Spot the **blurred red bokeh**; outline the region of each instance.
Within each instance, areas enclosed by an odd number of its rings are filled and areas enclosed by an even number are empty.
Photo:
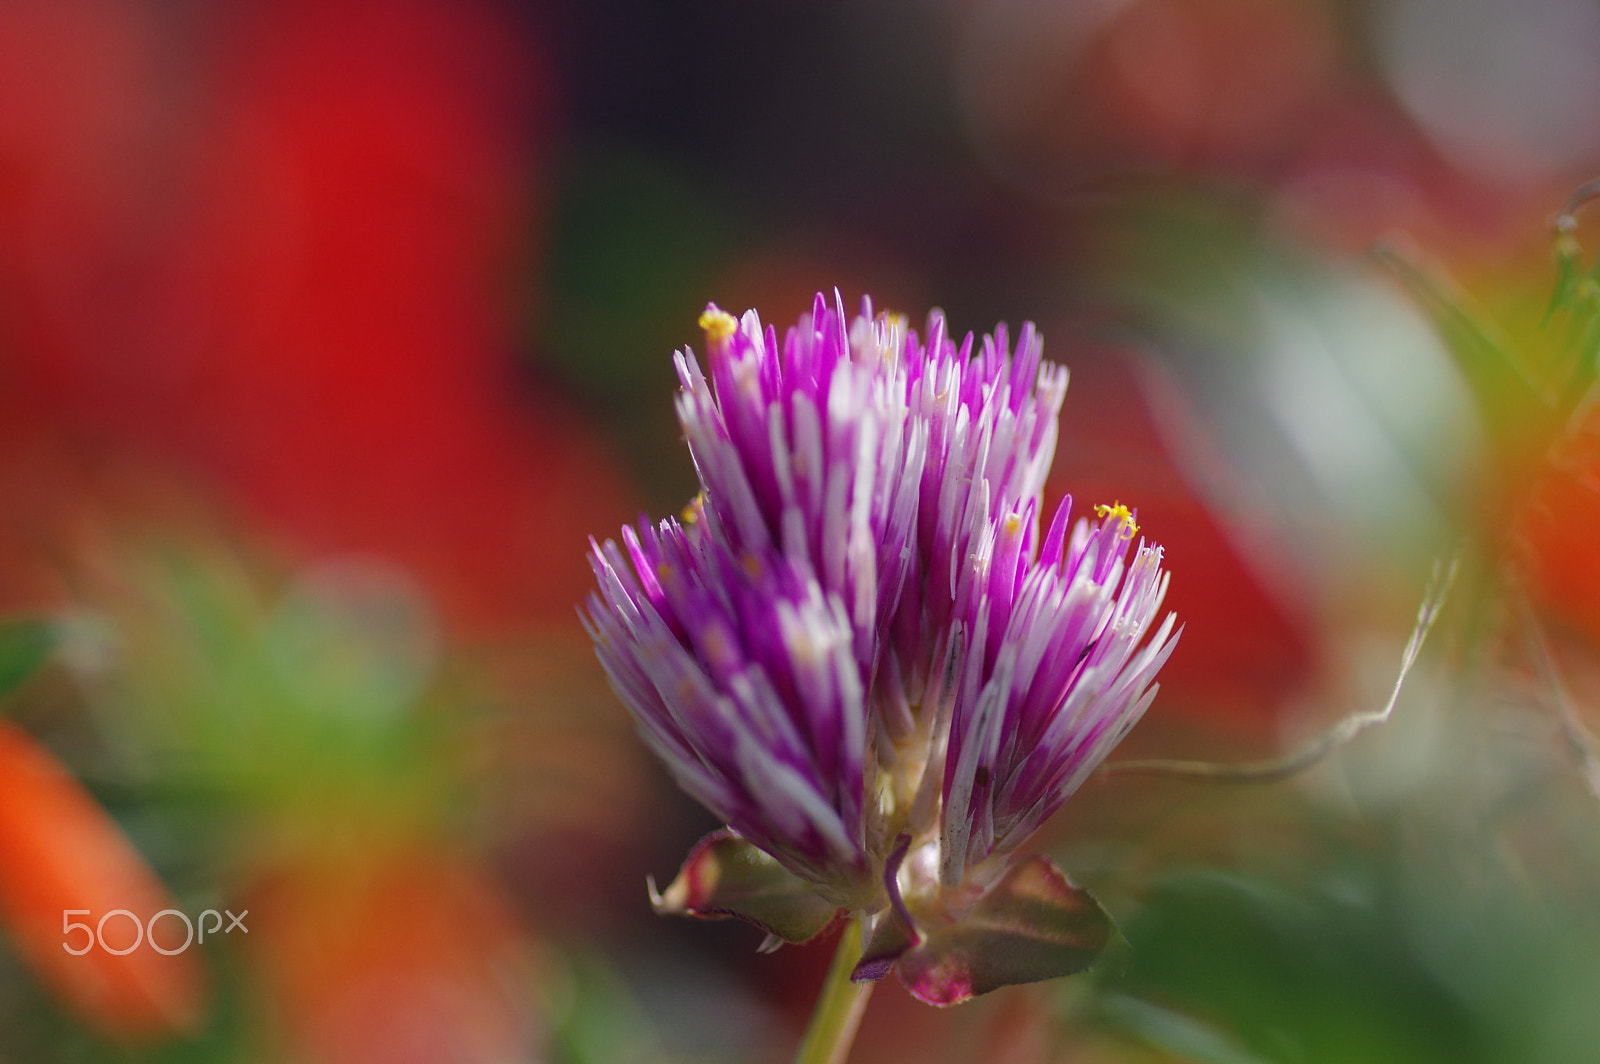
[[[622,522],[628,492],[594,432],[555,394],[517,376],[515,342],[539,245],[557,102],[538,33],[508,6],[480,0],[304,0],[171,6],[137,0],[24,0],[0,9],[0,609],[62,609],[82,591],[75,574],[113,557],[99,547],[132,529],[184,544],[188,519],[230,528],[241,551],[280,572],[331,554],[375,555],[415,576],[444,620],[448,643],[528,632],[578,645],[575,604],[587,589],[586,535]],[[398,856],[365,839],[335,861],[289,863],[260,892],[257,918],[273,921],[255,961],[302,1060],[507,1060],[531,1045],[528,987],[503,979],[529,949],[490,879],[470,857],[420,848]],[[103,811],[19,732],[0,732],[0,928],[67,1000],[111,1032],[141,1034],[192,1028],[200,1007],[198,952],[67,955],[60,949],[61,909],[169,908],[163,889]],[[565,667],[594,670],[575,648]]]
[[[450,620],[472,626],[535,622],[573,628],[571,608],[588,583],[580,559],[587,530],[617,521],[625,491],[593,434],[556,398],[519,383],[512,374],[513,268],[537,242],[554,95],[534,39],[494,4],[427,1],[239,4],[187,14],[123,0],[12,4],[0,16],[0,66],[29,90],[0,94],[0,306],[6,386],[0,398],[14,465],[61,447],[82,464],[146,462],[192,482],[298,556],[336,551],[376,552],[413,569],[443,604]],[[10,524],[38,520],[28,498],[5,497]],[[196,55],[176,48],[187,33],[208,42]]]

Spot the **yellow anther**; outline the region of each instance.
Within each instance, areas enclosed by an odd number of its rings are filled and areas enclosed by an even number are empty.
[[[700,520],[704,506],[704,495],[701,491],[691,499],[680,512],[680,519],[684,525],[694,525]]]
[[[715,341],[724,340],[733,335],[737,328],[738,322],[734,316],[713,305],[708,306],[698,319],[698,324],[709,340]]]
[[[1119,502],[1108,505],[1101,504],[1095,507],[1096,514],[1102,518],[1115,519],[1120,524],[1119,532],[1130,538],[1138,532],[1139,526],[1135,523],[1131,510]]]

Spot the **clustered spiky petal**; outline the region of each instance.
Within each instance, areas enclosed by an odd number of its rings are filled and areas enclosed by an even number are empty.
[[[1155,695],[1154,676],[1174,647],[1171,614],[1141,650],[1164,596],[1168,577],[1160,568],[1162,548],[1141,543],[1125,573],[1125,558],[1137,527],[1130,511],[1107,507],[1099,525],[1079,522],[1067,543],[1070,497],[1060,504],[1038,557],[1030,550],[1032,502],[988,527],[970,568],[977,590],[966,603],[965,622],[971,634],[952,716],[943,788],[941,881],[959,885],[964,868],[1015,849],[1062,804],[1133,726]]]
[[[886,657],[876,693],[881,716],[891,738],[903,743],[916,729],[909,707],[940,702],[945,692],[941,685],[953,668],[953,611],[975,541],[991,523],[991,515],[1038,503],[1056,444],[1057,422],[1067,383],[1066,369],[1042,362],[1042,347],[1031,324],[1024,326],[1013,356],[1004,325],[985,338],[975,359],[970,333],[958,349],[947,337],[942,314],[930,315],[926,347],[913,347],[907,404],[916,423],[927,427],[929,453],[919,476],[916,541],[904,593],[885,641]]]
[[[1039,544],[1040,496],[1055,445],[1067,371],[1042,361],[1039,337],[1026,325],[1013,352],[1006,331],[955,345],[935,311],[923,341],[897,318],[864,309],[853,321],[819,295],[811,312],[779,340],[751,311],[738,320],[711,306],[700,319],[707,336],[707,369],[687,350],[677,355],[678,413],[703,489],[684,517],[624,529],[622,549],[612,541],[591,551],[598,584],[585,620],[612,684],[680,785],[746,839],[839,906],[870,912],[899,899],[892,882],[910,846],[925,865],[931,846],[940,883],[956,888],[972,868],[995,869],[1075,788],[1135,722],[1155,693],[1153,678],[1175,643],[1170,616],[1148,640],[1166,588],[1159,547],[1140,544],[1127,562],[1136,528],[1131,512],[1119,506],[1069,530],[1066,501]]]
[[[914,533],[918,484],[926,453],[927,425],[913,418],[904,399],[907,386],[897,327],[883,319],[847,335],[842,309],[830,309],[819,295],[810,318],[788,332],[780,348],[774,330],[764,331],[754,310],[738,321],[711,306],[701,320],[708,338],[709,379],[689,350],[675,358],[681,388],[676,407],[703,487],[700,512],[710,535],[738,554],[777,554],[806,569],[843,605],[851,625],[854,651],[864,670],[871,670],[878,632],[898,598],[909,561],[902,548]]]
[[[857,880],[869,870],[863,835],[865,696],[845,610],[806,569],[775,555],[737,555],[717,539],[672,521],[622,531],[628,558],[610,541],[593,556],[601,587],[590,608],[591,635],[614,687],[632,710],[641,734],[686,792],[796,873],[821,884]]]

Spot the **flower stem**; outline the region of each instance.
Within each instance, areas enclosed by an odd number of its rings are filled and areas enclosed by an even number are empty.
[[[870,982],[856,983],[849,978],[862,953],[862,929],[859,921],[851,918],[843,932],[803,1041],[793,1064],[844,1064],[874,984]]]

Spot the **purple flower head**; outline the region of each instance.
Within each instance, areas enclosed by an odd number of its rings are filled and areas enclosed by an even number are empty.
[[[711,535],[739,553],[778,554],[813,572],[828,594],[837,597],[850,622],[855,653],[864,670],[872,669],[878,634],[897,600],[910,560],[906,547],[915,533],[918,484],[926,453],[927,427],[910,416],[901,327],[885,317],[874,321],[869,310],[848,333],[842,306],[829,307],[819,293],[811,314],[786,333],[782,346],[751,310],[740,321],[712,306],[700,318],[707,339],[709,378],[688,349],[675,356],[681,387],[676,407],[702,486],[699,510]]]
[[[964,629],[971,634],[960,669],[943,776],[940,880],[949,887],[961,884],[964,868],[1013,851],[1062,804],[1133,726],[1155,695],[1154,676],[1175,646],[1171,614],[1141,650],[1165,595],[1168,577],[1161,569],[1162,548],[1140,542],[1130,566],[1124,562],[1138,527],[1133,513],[1121,505],[1098,507],[1098,524],[1080,520],[1066,541],[1070,497],[1060,504],[1037,558],[1032,543],[1032,502],[988,527],[968,569],[973,586],[964,603]]]
[[[934,311],[928,319],[926,347],[919,347],[914,333],[907,340],[912,351],[908,401],[915,422],[927,428],[929,452],[920,476],[915,544],[905,590],[884,640],[886,659],[875,694],[881,718],[894,745],[902,745],[917,732],[916,708],[939,704],[948,693],[942,685],[953,668],[952,615],[963,572],[994,514],[1037,506],[1055,448],[1059,413],[1067,384],[1067,370],[1042,361],[1042,344],[1031,325],[1025,325],[1013,355],[1004,325],[983,340],[975,358],[970,334],[958,349],[947,337],[942,313]]]
[[[711,534],[668,518],[655,528],[623,529],[627,559],[612,541],[591,555],[601,588],[590,604],[588,628],[613,686],[632,711],[641,734],[685,791],[795,874],[839,896],[838,904],[848,904],[855,885],[872,871],[864,840],[864,742],[866,707],[861,670],[853,654],[851,626],[837,597],[827,595],[811,572],[774,552],[737,554]]]
[[[1170,617],[1150,636],[1166,585],[1159,547],[1137,544],[1133,513],[1118,504],[1070,530],[1065,502],[1040,543],[1040,495],[1054,449],[1067,372],[1042,360],[1039,337],[1026,325],[1012,350],[1005,331],[953,344],[937,311],[928,318],[925,342],[896,316],[874,314],[869,302],[852,322],[821,297],[780,343],[751,310],[738,320],[711,305],[699,320],[706,337],[706,368],[687,350],[677,355],[678,413],[703,488],[682,519],[623,529],[623,545],[595,546],[591,558],[599,584],[584,618],[602,663],[644,738],[684,788],[732,829],[702,844],[659,906],[677,911],[746,915],[785,939],[805,938],[837,906],[880,923],[865,973],[949,970],[926,929],[1040,890],[1063,905],[1073,889],[1047,861],[1012,856],[1133,725],[1155,693],[1154,676],[1176,642]],[[966,973],[963,989],[1022,978],[1010,971]],[[774,897],[813,899],[784,909]],[[947,985],[926,999],[954,1000]]]

